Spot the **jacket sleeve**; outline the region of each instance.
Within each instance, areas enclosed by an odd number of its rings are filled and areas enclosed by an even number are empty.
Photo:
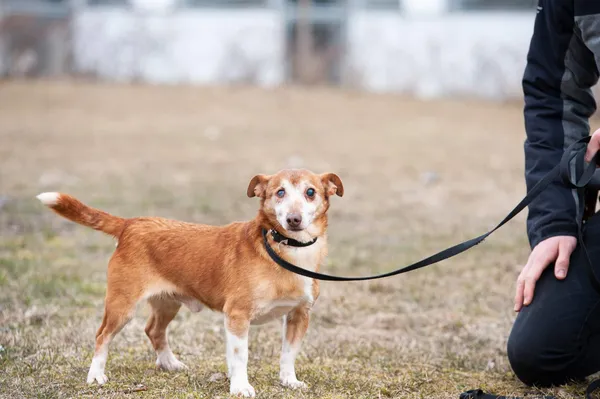
[[[589,135],[589,118],[597,108],[590,88],[597,82],[598,76],[594,57],[581,38],[576,26],[572,0],[540,0],[528,53],[526,66],[522,82],[525,102],[524,109],[526,136],[524,147],[526,186],[530,189],[559,162],[566,147],[583,136]],[[556,181],[530,205],[527,221],[527,230],[529,241],[532,247],[549,237],[561,235],[577,236],[577,210],[582,206],[575,191]]]

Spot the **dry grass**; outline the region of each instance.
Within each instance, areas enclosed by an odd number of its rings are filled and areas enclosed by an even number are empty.
[[[103,388],[85,385],[95,331],[101,320],[106,264],[114,245],[110,238],[58,218],[35,201],[35,194],[48,190],[68,192],[90,204],[122,216],[156,215],[206,223],[221,223],[253,217],[258,203],[245,197],[245,189],[252,174],[294,166],[338,173],[344,181],[347,195],[334,201],[331,212],[331,249],[325,272],[353,275],[384,271],[420,258],[457,241],[482,232],[497,222],[524,195],[522,145],[524,134],[520,105],[503,105],[472,102],[419,102],[408,99],[323,90],[283,89],[268,91],[247,88],[209,89],[100,86],[72,83],[3,83],[0,92],[0,397],[119,397],[141,385],[147,389],[127,396],[227,398],[222,315],[205,312],[195,315],[184,309],[170,326],[172,347],[191,370],[173,375],[153,370],[154,355],[143,331],[147,309],[141,305],[137,315],[113,343],[107,369],[110,380]],[[456,398],[465,389],[478,387],[504,394],[533,392],[518,383],[507,364],[505,344],[514,316],[511,303],[516,275],[528,252],[523,214],[484,244],[453,260],[409,275],[368,283],[325,283],[296,370],[311,388],[301,394],[278,387],[279,326],[275,323],[251,330],[249,374],[261,398]],[[583,385],[548,391],[563,397],[580,397]]]

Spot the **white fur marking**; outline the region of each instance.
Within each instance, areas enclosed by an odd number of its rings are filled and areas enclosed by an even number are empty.
[[[39,194],[36,198],[41,201],[44,205],[51,207],[56,205],[60,196],[60,194],[56,192],[46,192]]]
[[[264,298],[274,298],[266,286],[257,285],[255,292],[257,303],[255,310],[252,315],[251,324],[255,325],[266,323],[274,319],[285,315],[298,306],[305,306],[312,307],[314,301],[313,288],[314,280],[310,278],[301,276],[295,276],[297,283],[302,288],[302,294],[293,297],[272,299],[265,300]],[[315,270],[318,265],[323,247],[326,245],[326,238],[323,237],[314,244],[310,246],[301,248],[289,247],[283,245],[279,247],[285,255],[292,263],[309,270]]]
[[[326,245],[326,240],[322,237],[314,244],[310,246],[301,248],[285,247],[285,255],[287,255],[292,263],[306,269],[313,270],[317,268],[323,246]],[[303,301],[312,305],[314,300],[313,293],[313,279],[302,276],[296,276],[302,281],[304,290],[304,296]]]
[[[314,302],[313,291],[313,280],[310,278],[303,276],[302,277],[302,278],[304,282],[304,291],[305,297],[307,302],[312,306],[313,302]]]
[[[94,356],[88,373],[87,382],[88,384],[92,384],[95,380],[99,385],[102,385],[108,381],[108,379],[104,372],[107,359],[108,355],[108,343],[105,343]]]
[[[164,370],[173,371],[181,370],[189,368],[185,364],[179,361],[174,355],[168,346],[161,350],[157,352],[157,356],[156,365]]]
[[[226,354],[228,369],[228,374],[230,378],[230,394],[236,395],[240,395],[244,397],[255,397],[255,389],[249,384],[247,371],[248,355],[248,336],[238,337],[227,329],[228,320],[226,316],[225,318],[226,346]]]
[[[277,220],[281,226],[289,231],[290,227],[287,222],[287,217],[290,213],[297,212],[301,213],[302,221],[299,228],[303,230],[312,224],[316,210],[321,200],[317,195],[313,201],[308,201],[305,196],[305,192],[309,187],[306,182],[302,182],[296,187],[287,180],[282,180],[282,186],[286,193],[283,199],[273,197],[275,211]],[[310,237],[304,241],[310,241]]]
[[[282,385],[295,389],[308,387],[305,383],[298,380],[295,373],[295,360],[300,349],[300,343],[292,344],[286,339],[287,331],[287,317],[283,316],[283,329],[282,349],[280,361],[280,380]]]

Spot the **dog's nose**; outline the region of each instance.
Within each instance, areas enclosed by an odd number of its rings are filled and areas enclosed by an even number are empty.
[[[302,221],[302,218],[300,213],[291,213],[293,214],[288,214],[286,221],[291,228],[295,228],[299,227]]]

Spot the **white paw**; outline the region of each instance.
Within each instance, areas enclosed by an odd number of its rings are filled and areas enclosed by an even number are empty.
[[[107,376],[106,376],[102,370],[93,370],[91,369],[88,374],[87,381],[88,384],[92,384],[95,380],[99,385],[101,385],[105,384],[108,380]]]
[[[307,388],[307,384],[303,382],[298,380],[295,376],[281,376],[280,379],[282,385],[289,388],[296,389],[302,389]]]
[[[247,382],[243,382],[245,383],[232,383],[230,386],[230,394],[245,397],[255,397],[255,391],[253,387]]]
[[[188,368],[185,364],[180,361],[176,359],[173,359],[169,361],[168,362],[156,360],[156,366],[164,370],[169,371],[177,371],[189,369]]]
[[[183,363],[175,358],[171,351],[159,353],[156,362],[156,366],[164,370],[171,371],[176,371],[188,369],[188,367]]]

